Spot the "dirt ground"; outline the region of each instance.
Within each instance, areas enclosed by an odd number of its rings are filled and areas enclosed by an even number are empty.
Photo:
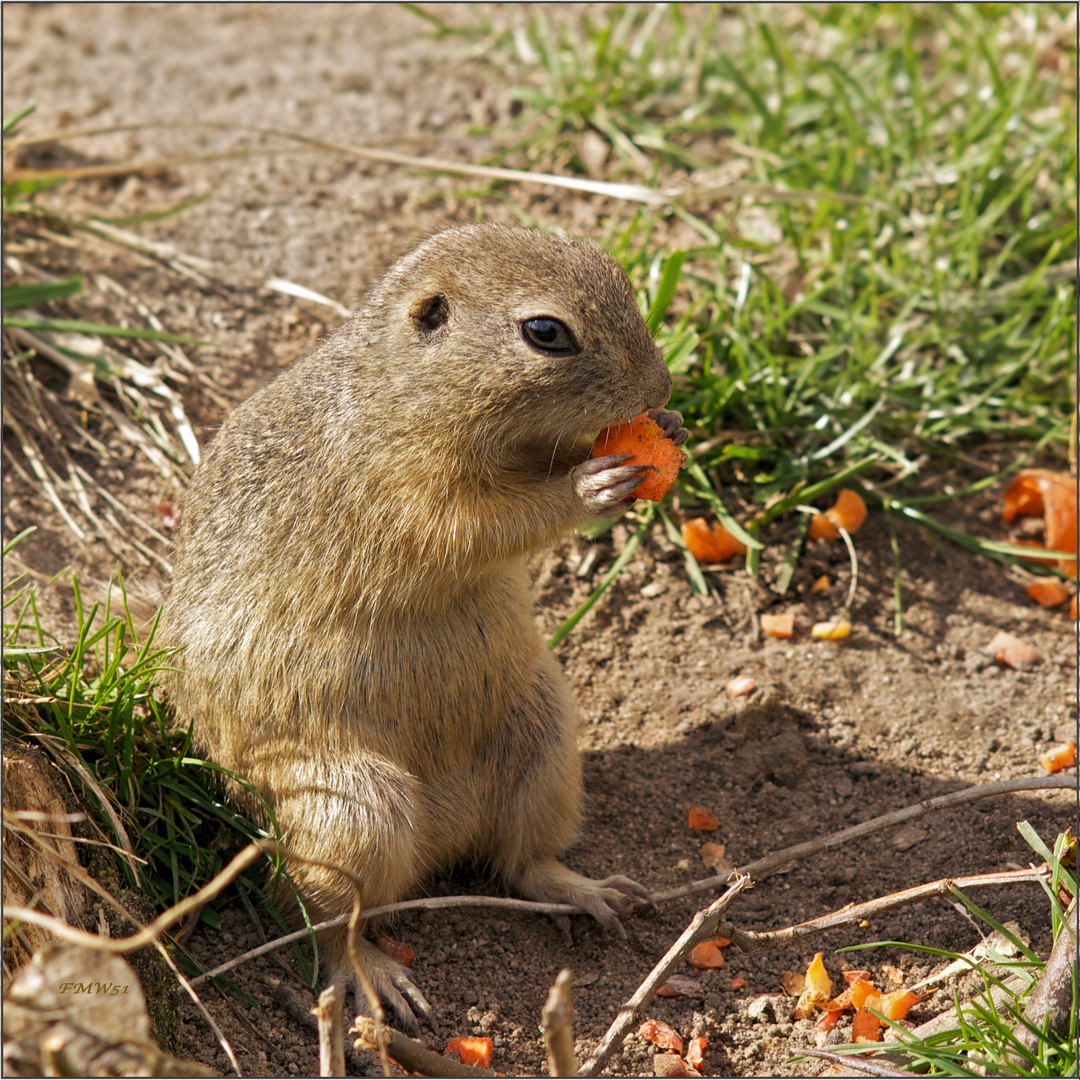
[[[915,527],[900,525],[906,631],[892,635],[892,554],[881,517],[873,514],[859,535],[853,636],[842,643],[810,641],[805,628],[831,615],[843,601],[850,567],[841,544],[809,550],[787,598],[754,584],[739,569],[708,572],[715,595],[694,597],[674,547],[658,527],[595,610],[557,650],[583,709],[582,747],[589,800],[580,842],[566,856],[571,868],[598,877],[621,872],[658,891],[708,875],[698,851],[706,838],[726,844],[727,858],[736,864],[973,783],[1041,774],[1037,755],[1046,745],[1076,733],[1076,634],[1062,611],[1038,609],[1003,570]],[[392,5],[4,5],[4,112],[35,101],[34,130],[151,122],[178,124],[70,141],[38,153],[38,163],[79,154],[87,163],[213,154],[240,144],[277,151],[285,144],[187,123],[275,126],[414,153],[481,161],[492,148],[469,127],[508,119],[511,101],[495,74],[463,46],[432,38],[416,15]],[[151,175],[82,183],[63,191],[64,204],[116,217],[157,210],[194,196],[206,197],[177,216],[137,228],[254,282],[277,275],[352,305],[381,270],[418,238],[454,221],[515,220],[514,206],[539,225],[599,236],[634,208],[544,188],[468,192],[471,184],[291,147],[288,150],[182,165]],[[558,970],[574,971],[577,1052],[584,1057],[630,995],[712,893],[684,898],[625,919],[626,941],[576,918],[570,942],[550,921],[472,910],[402,916],[392,931],[415,949],[414,978],[434,1007],[444,1036],[485,1034],[495,1039],[494,1066],[506,1075],[536,1074],[545,1068],[538,1014]],[[803,972],[816,950],[836,980],[841,969],[896,964],[911,983],[934,969],[921,954],[885,948],[839,955],[837,949],[880,939],[962,950],[979,940],[978,927],[943,898],[876,917],[869,927],[839,929],[794,945],[743,956],[729,947],[723,969],[687,972],[699,980],[692,996],[653,1000],[646,1013],[708,1043],[705,1075],[798,1075],[817,1067],[788,1064],[800,1045],[813,1044],[810,1021],[795,1021],[779,977],[785,969]],[[1049,841],[1076,817],[1070,792],[979,801],[817,856],[757,883],[731,911],[731,921],[750,930],[773,929],[942,877],[1026,866],[1033,858],[1015,824],[1026,819]],[[212,372],[225,397],[211,402],[191,384],[183,389],[202,441],[235,402],[302,354],[334,323],[328,308],[256,288],[179,280],[160,266],[86,248],[175,331],[214,339],[216,350],[191,350]],[[272,957],[233,972],[236,983],[259,1001],[258,1009],[207,993],[247,1075],[317,1075],[318,1050],[312,1033],[273,993],[279,979],[300,989],[299,976]],[[18,475],[5,475],[4,540],[32,524],[40,528],[18,551],[21,562],[43,580],[70,563],[86,579],[105,580],[116,563],[102,542],[77,542],[46,503]],[[624,524],[582,566],[589,544],[574,539],[535,560],[538,620],[549,633],[587,596],[629,535]],[[123,449],[98,479],[164,530],[159,504],[183,502],[180,488]],[[1049,914],[1041,889],[985,889],[974,898],[1000,920],[1017,922],[1044,956],[1049,946]],[[210,965],[259,943],[259,937],[238,902],[225,907],[219,929],[200,928],[190,946]],[[999,668],[983,647],[1000,628],[1030,641],[1043,661],[1028,671]],[[182,1004],[183,1053],[227,1072],[229,1064],[203,1020]],[[1001,536],[996,490],[966,502],[956,523],[984,535]],[[632,1035],[608,1071],[615,1075],[651,1075],[654,1047]],[[805,631],[788,642],[762,638],[756,616],[765,611],[793,611]],[[433,895],[499,890],[472,870],[430,883]],[[133,557],[124,568],[148,596],[164,587],[163,575]],[[687,809],[708,807],[721,826],[709,836],[687,828]],[[724,690],[733,675],[752,675],[758,688],[745,699]],[[979,478],[989,468],[976,451],[952,483]],[[62,628],[71,604],[59,589],[46,609]],[[911,1014],[926,1019],[947,1003],[938,991]],[[828,573],[833,589],[812,595],[810,585]],[[787,525],[765,538],[784,551]],[[376,1074],[370,1055],[349,1066]]]

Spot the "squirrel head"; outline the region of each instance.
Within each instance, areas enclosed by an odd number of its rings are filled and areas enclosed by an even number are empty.
[[[503,225],[487,224],[452,228],[433,236],[394,265],[373,292],[358,320],[390,370],[380,373],[406,410],[410,399],[432,414],[433,402],[446,401],[446,420],[466,443],[472,435],[482,445],[525,443],[540,445],[573,440],[665,404],[671,392],[671,376],[637,306],[634,292],[623,269],[594,242]]]

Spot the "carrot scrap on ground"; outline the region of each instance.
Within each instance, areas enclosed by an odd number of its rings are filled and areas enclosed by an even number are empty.
[[[853,994],[852,987],[849,985],[841,994],[831,1000],[825,1001],[820,1004],[820,1008],[826,1012],[840,1012],[853,1007]]]
[[[703,970],[722,967],[724,962],[718,941],[714,940],[708,940],[695,945],[687,957],[687,962],[690,966]]]
[[[376,942],[379,949],[406,967],[411,967],[415,958],[415,953],[411,946],[405,942],[393,939],[386,935],[379,935]]]
[[[681,526],[681,532],[684,543],[696,560],[703,563],[719,563],[738,555],[746,555],[747,550],[744,544],[735,537],[719,521],[710,527],[703,516],[684,522]]]
[[[618,454],[631,456],[625,465],[652,466],[653,472],[645,475],[634,491],[635,498],[660,501],[671,487],[687,458],[663,432],[659,425],[647,415],[643,414],[629,423],[613,426],[600,431],[592,451],[593,458]]]
[[[672,1028],[664,1022],[649,1018],[638,1028],[638,1035],[663,1049],[671,1050],[680,1055],[683,1053],[684,1044],[680,1035]]]
[[[679,1054],[658,1054],[653,1056],[653,1075],[657,1077],[699,1077],[703,1074],[689,1064]]]
[[[911,1008],[923,999],[925,995],[917,994],[902,987],[889,993],[881,995],[881,1005],[873,1005],[890,1020],[897,1021],[904,1019]]]
[[[865,980],[869,979],[870,971],[862,969],[843,970],[842,975],[844,979],[849,985],[860,980]]]
[[[1041,658],[1034,648],[1012,634],[1002,631],[998,631],[986,647],[998,663],[1014,668],[1019,668],[1027,665],[1039,663]]]
[[[697,1068],[703,1063],[703,1057],[709,1041],[704,1037],[697,1037],[690,1040],[685,1059],[690,1066]]]
[[[852,1043],[876,1042],[880,1040],[880,1020],[867,1009],[863,1008],[856,1012],[852,1025]]]
[[[1053,607],[1065,602],[1070,596],[1069,590],[1056,578],[1044,577],[1036,580],[1027,586],[1026,591],[1029,596],[1042,606]]]
[[[699,807],[692,807],[689,812],[688,817],[689,827],[695,830],[702,831],[715,831],[719,826],[719,821],[709,810]]]
[[[795,1008],[795,1019],[804,1019],[810,1016],[815,1005],[827,1000],[831,997],[832,989],[832,983],[824,967],[822,958],[823,954],[818,952],[808,967],[805,978],[805,988],[800,995]]]
[[[746,696],[752,693],[756,688],[756,680],[751,676],[736,676],[727,683],[726,688],[727,693],[731,696]]]
[[[732,980],[731,984],[731,988],[734,992],[745,988],[747,984],[746,978],[739,977]]]
[[[841,640],[850,635],[852,625],[846,620],[841,619],[830,622],[815,623],[811,630],[811,637],[820,640]]]
[[[821,575],[812,585],[810,589],[811,593],[817,594],[829,591],[831,584],[828,575]]]
[[[1048,772],[1054,773],[1076,765],[1076,743],[1069,742],[1052,747],[1042,754],[1039,759],[1041,767]]]
[[[839,539],[841,534],[837,526],[841,526],[850,534],[854,534],[861,526],[867,515],[867,509],[864,500],[855,492],[846,488],[839,491],[834,506],[822,514],[812,515],[809,534],[812,539]]]
[[[1077,514],[1076,478],[1071,475],[1044,469],[1024,469],[1019,471],[1004,495],[1003,519],[1006,525],[1018,517],[1043,517],[1045,524],[1045,549],[1063,552],[1075,552],[1077,548]],[[1061,570],[1073,577],[1077,576],[1077,559],[1060,559],[1057,564]]]
[[[493,1049],[493,1040],[489,1038],[473,1037],[457,1037],[449,1040],[443,1052],[444,1056],[452,1054],[456,1055],[463,1064],[477,1066],[481,1068],[489,1068]]]
[[[791,637],[794,629],[794,616],[790,614],[761,614],[760,621],[762,631],[770,636],[783,639]]]
[[[815,1025],[815,1045],[820,1049],[826,1044],[829,1032],[839,1024],[844,1016],[841,1010],[823,1012]]]
[[[876,1009],[892,1020],[904,1019],[912,1006],[923,999],[924,995],[920,995],[901,987],[889,993],[880,992],[868,979],[858,979],[839,997],[822,1005],[822,1009],[849,1009],[862,1010],[868,1008]]]
[[[1070,616],[1072,620],[1077,621],[1078,617],[1078,598],[1075,593],[1072,597],[1070,604]]]
[[[866,979],[860,979],[851,985],[851,1004],[856,1010],[862,1009],[868,1000],[872,997],[878,996],[879,993],[872,983]]]
[[[902,983],[905,977],[903,972],[894,965],[884,961],[880,967],[887,977],[898,983]]]

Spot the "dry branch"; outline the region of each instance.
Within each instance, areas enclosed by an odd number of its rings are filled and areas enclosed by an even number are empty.
[[[889,827],[907,822],[930,813],[990,797],[1026,791],[1053,789],[1077,789],[1080,781],[1074,776],[1048,776],[998,781],[927,799],[906,808],[888,813],[851,827],[795,845],[737,868],[735,873],[749,875],[757,881],[787,865]],[[684,886],[655,895],[654,900],[663,901],[721,887],[727,882],[729,875],[722,874],[688,883]]]
[[[321,993],[317,1004],[311,1011],[317,1019],[320,1056],[320,1077],[344,1077],[345,1071],[342,1016],[343,1010],[342,998],[336,986],[330,985]]]
[[[610,1028],[581,1069],[580,1076],[597,1076],[637,1023],[645,1007],[671,973],[695,944],[715,934],[721,916],[738,894],[751,883],[749,877],[740,877],[725,893],[708,907],[698,912],[687,928],[653,969],[635,993],[622,1008]]]
[[[798,1047],[797,1054],[819,1059],[831,1064],[842,1070],[847,1069],[852,1070],[846,1073],[842,1071],[832,1075],[840,1076],[865,1076],[891,1078],[896,1077],[911,1078],[912,1073],[870,1058],[853,1055],[845,1055],[807,1047]]]
[[[1077,787],[1077,777],[1050,776],[997,782],[934,798],[838,832],[787,848],[737,869],[736,873],[759,878],[785,865],[848,841],[931,812],[983,798],[1020,791]],[[481,907],[551,915],[579,914],[581,910],[570,904],[539,903],[508,898],[476,896],[454,896],[412,900],[381,906],[364,912],[365,920],[411,910],[435,910],[449,908]],[[193,985],[222,974],[250,960],[288,944],[308,937],[311,931],[306,929],[283,936],[249,951],[193,979]],[[660,902],[727,885],[728,875],[718,875],[654,895],[654,901]],[[343,914],[317,924],[311,929],[316,932],[347,924],[350,915]]]
[[[797,940],[838,927],[853,924],[886,911],[937,896],[949,895],[953,887],[963,889],[1008,885],[1045,880],[1049,873],[1044,867],[943,879],[914,887],[859,904],[850,904],[830,914],[779,930],[760,933],[745,931],[722,923],[719,930],[744,952],[748,953]]]
[[[541,1027],[544,1037],[550,1075],[554,1077],[573,1077],[578,1076],[574,1051],[573,1024],[574,1016],[572,998],[572,977],[570,968],[564,968],[557,977],[550,991],[541,1015]]]
[[[1039,1041],[1038,1032],[1048,1032],[1061,1038],[1068,1034],[1074,998],[1074,986],[1077,981],[1077,950],[1080,937],[1080,908],[1076,897],[1073,897],[1057,939],[1024,1009],[1023,1017],[1032,1027],[1019,1023],[1015,1030],[1016,1037],[1027,1050],[1034,1052]],[[1011,1059],[1018,1066],[1024,1064],[1018,1054]]]
[[[364,1016],[358,1016],[348,1033],[357,1035],[354,1045],[356,1050],[383,1051],[404,1070],[428,1076],[441,1077],[494,1077],[498,1075],[494,1069],[485,1069],[466,1065],[449,1057],[445,1057],[430,1050],[421,1043],[391,1028],[383,1027],[380,1035],[373,1020]]]

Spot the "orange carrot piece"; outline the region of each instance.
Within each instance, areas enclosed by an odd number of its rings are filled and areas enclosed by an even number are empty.
[[[991,640],[987,647],[987,651],[991,652],[997,662],[1013,668],[1039,663],[1041,659],[1040,655],[1033,647],[1010,633],[999,631]]]
[[[865,979],[860,979],[851,985],[851,1001],[856,1010],[863,1008],[869,998],[880,996],[879,991],[875,988],[871,982]]]
[[[747,551],[745,545],[732,535],[721,523],[717,522],[710,527],[703,516],[684,522],[681,526],[681,533],[685,545],[697,561],[703,563],[719,563],[737,555],[745,555]]]
[[[1040,766],[1048,772],[1054,773],[1076,765],[1076,743],[1069,742],[1052,747],[1040,756]]]
[[[761,614],[760,619],[761,629],[766,634],[773,637],[784,639],[792,636],[794,628],[794,616],[790,614]]]
[[[851,634],[851,623],[843,619],[836,621],[817,623],[811,628],[811,637],[821,640],[842,640]]]
[[[636,498],[659,502],[671,487],[687,458],[663,432],[659,425],[647,415],[643,414],[629,423],[612,426],[601,431],[592,450],[593,458],[617,454],[629,455],[631,459],[623,464],[629,465],[652,466],[653,472],[645,475],[634,492]]]
[[[863,1008],[856,1012],[852,1026],[852,1043],[880,1042],[880,1020],[867,1009]]]
[[[690,1040],[685,1059],[690,1066],[697,1068],[703,1063],[703,1057],[709,1041],[704,1037],[697,1037]]]
[[[870,974],[869,970],[863,969],[850,969],[842,972],[843,979],[850,985],[858,981],[864,980],[868,980]]]
[[[727,693],[732,697],[746,696],[752,693],[756,688],[756,680],[751,676],[736,676],[728,682],[725,688]]]
[[[683,1053],[683,1041],[680,1035],[666,1023],[649,1018],[645,1021],[638,1030],[638,1035],[663,1049],[671,1050],[680,1055]]]
[[[690,966],[703,970],[723,967],[724,961],[720,948],[716,940],[710,940],[699,943],[691,950],[687,958],[687,962]]]
[[[408,943],[391,938],[386,935],[379,935],[376,943],[379,949],[406,967],[411,967],[415,958],[414,950]]]
[[[887,994],[881,995],[881,1004],[875,1007],[890,1020],[897,1021],[904,1019],[911,1007],[921,1001],[925,995],[919,995],[902,987]]]
[[[812,539],[839,539],[841,534],[837,526],[842,526],[849,534],[853,534],[861,527],[867,515],[867,510],[864,500],[855,492],[846,488],[839,491],[834,505],[823,514],[812,515],[809,534]]]
[[[1007,490],[1004,497],[1003,520],[1009,524],[1017,516],[1043,516],[1045,523],[1045,545],[1047,549],[1065,552],[1076,552],[1078,519],[1076,485],[1076,478],[1071,475],[1044,469],[1024,469],[1019,471]],[[1077,574],[1077,560],[1073,558],[1058,561],[1059,568],[1074,578]]]
[[[481,1068],[489,1068],[493,1049],[493,1040],[489,1038],[471,1037],[458,1037],[450,1039],[444,1051],[444,1055],[453,1053],[457,1055],[463,1064],[477,1066]]]
[[[688,814],[688,823],[690,828],[700,831],[715,831],[719,826],[719,820],[708,810],[701,807],[692,807]]]
[[[1027,586],[1026,593],[1040,605],[1050,607],[1059,605],[1069,598],[1069,591],[1058,579],[1050,577],[1038,579]]]

